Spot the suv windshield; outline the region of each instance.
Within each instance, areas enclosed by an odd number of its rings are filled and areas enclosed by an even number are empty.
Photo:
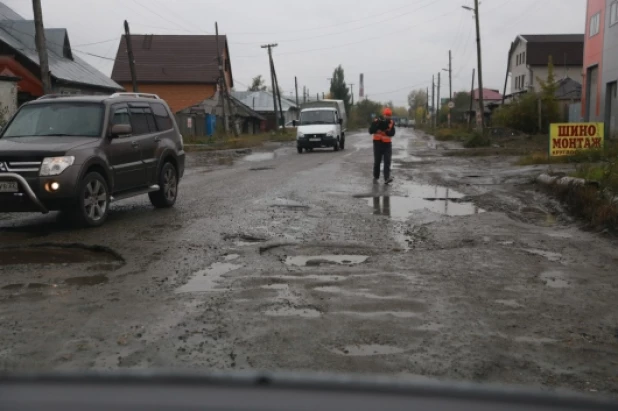
[[[300,123],[301,125],[322,124],[336,124],[336,119],[335,112],[331,110],[325,110],[321,111],[306,111],[301,113]]]
[[[84,136],[97,137],[101,135],[102,122],[104,113],[104,105],[93,103],[51,103],[49,104],[36,104],[23,107],[18,113],[1,136],[5,138],[12,138],[36,136]]]

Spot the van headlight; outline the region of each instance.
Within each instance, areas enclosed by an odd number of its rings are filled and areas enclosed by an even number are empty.
[[[59,175],[74,163],[75,157],[71,156],[65,156],[63,157],[49,157],[44,159],[41,166],[39,176],[55,176]]]
[[[301,139],[304,138],[304,134],[302,132],[298,132],[297,135],[297,139]]]
[[[335,136],[335,132],[334,131],[330,131],[325,135],[328,137],[333,137]]]

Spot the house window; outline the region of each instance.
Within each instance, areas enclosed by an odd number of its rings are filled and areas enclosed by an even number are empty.
[[[525,50],[522,54],[522,64],[525,64],[526,62],[526,54]]]
[[[516,66],[520,65],[519,64],[519,57],[520,57],[518,53],[516,56]]]
[[[610,9],[610,26],[615,24],[618,23],[618,1],[615,1],[611,4]]]
[[[590,20],[589,31],[589,36],[591,37],[599,33],[600,29],[600,12],[592,16]]]

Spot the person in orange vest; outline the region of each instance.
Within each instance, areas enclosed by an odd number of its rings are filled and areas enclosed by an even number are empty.
[[[392,138],[395,134],[395,127],[392,118],[392,110],[388,107],[383,110],[382,116],[375,118],[369,129],[369,133],[373,135],[374,165],[373,175],[375,184],[379,183],[380,173],[380,168],[383,158],[384,162],[384,174],[385,184],[390,184],[393,180],[390,174],[391,170],[392,146]]]

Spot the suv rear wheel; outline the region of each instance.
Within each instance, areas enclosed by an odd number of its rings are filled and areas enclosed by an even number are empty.
[[[178,180],[176,168],[170,162],[166,162],[161,169],[159,174],[158,183],[160,188],[158,191],[149,193],[151,204],[157,208],[168,208],[173,206],[176,202],[178,190]]]
[[[98,172],[91,172],[86,175],[81,182],[78,189],[78,195],[75,213],[78,222],[81,226],[94,227],[101,226],[106,220],[108,216],[110,200],[110,196],[108,186],[104,178]]]

